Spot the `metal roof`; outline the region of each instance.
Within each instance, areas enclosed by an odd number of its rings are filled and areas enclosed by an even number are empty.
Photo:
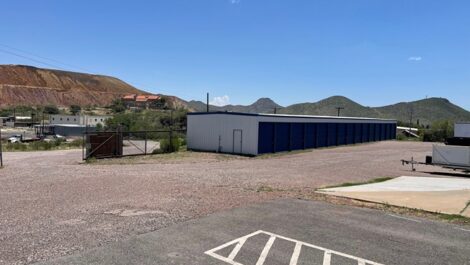
[[[214,112],[194,112],[186,114],[188,115],[206,115],[223,114],[243,116],[259,116],[266,117],[289,118],[301,118],[334,119],[357,120],[371,120],[392,121],[397,121],[393,119],[368,118],[366,117],[359,117],[331,116],[309,115],[303,115],[281,114],[258,113],[227,112],[221,111],[216,111]]]

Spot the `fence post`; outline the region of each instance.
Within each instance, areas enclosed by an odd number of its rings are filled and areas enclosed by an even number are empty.
[[[1,128],[3,125],[4,124],[0,124],[0,168],[4,167],[3,166],[3,156],[2,152],[3,154],[2,145],[2,139]]]
[[[145,155],[147,155],[147,132],[146,130],[144,135],[145,135],[144,139],[145,137],[145,146],[144,151],[145,149]]]
[[[170,152],[171,152],[175,151],[173,150],[172,139],[172,129],[170,129],[169,136],[169,142],[170,148]]]

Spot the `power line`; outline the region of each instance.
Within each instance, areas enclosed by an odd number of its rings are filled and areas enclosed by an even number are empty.
[[[62,67],[48,63],[42,61],[26,56],[15,53],[7,50],[1,49],[0,48],[0,52],[1,52],[15,56],[32,61],[55,68],[62,70],[66,70],[62,68]]]
[[[42,56],[38,55],[34,53],[30,52],[7,45],[0,43],[0,46],[2,46],[9,49],[14,50],[21,53],[26,54],[45,60],[57,63],[62,65],[67,66],[70,68],[72,68],[88,72],[93,72],[88,69],[70,64],[62,62],[58,60]],[[27,59],[34,59],[29,57],[28,57]],[[46,63],[46,64],[51,65],[53,64],[50,64]],[[64,68],[60,67],[58,67],[62,69]],[[26,57],[28,56],[24,56],[23,58]],[[57,67],[57,65],[53,66],[56,67]],[[38,61],[37,59],[36,62]],[[40,62],[43,63],[45,62]]]

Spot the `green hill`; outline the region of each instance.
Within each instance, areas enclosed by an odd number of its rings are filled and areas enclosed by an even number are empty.
[[[411,111],[414,124],[419,120],[420,124],[429,124],[435,121],[441,120],[462,121],[470,121],[470,112],[460,107],[453,104],[446,99],[440,98],[432,98],[409,102],[403,102],[391,105],[380,107],[365,107],[345,97],[339,96],[335,96],[317,102],[296,104],[292,105],[280,110],[279,113],[292,114],[319,115],[337,115],[337,111],[336,107],[344,107],[341,111],[341,116],[356,117],[370,117],[395,119],[406,122],[410,121],[410,115]]]
[[[410,113],[412,111],[413,121],[419,120],[421,124],[429,124],[435,121],[440,120],[463,121],[470,121],[470,112],[460,107],[453,104],[448,100],[443,98],[431,98],[405,103],[400,103],[382,107],[374,108],[380,113],[380,117],[396,119],[402,121],[410,121]]]
[[[335,116],[337,115],[337,111],[336,107],[342,107],[341,116],[358,117],[379,117],[380,115],[377,111],[372,108],[365,107],[345,97],[339,96],[333,96],[314,103],[303,103],[291,105],[287,107],[280,110],[279,113],[288,114],[297,114],[314,115]]]

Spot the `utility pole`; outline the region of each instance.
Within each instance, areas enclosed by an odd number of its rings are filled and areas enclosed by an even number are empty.
[[[345,108],[343,107],[336,107],[337,111],[337,115],[339,118],[341,110]]]
[[[413,112],[413,108],[411,104],[410,107],[410,128],[409,129],[411,133],[412,130],[412,126]]]
[[[209,112],[209,93],[207,93],[206,104],[206,112]]]

